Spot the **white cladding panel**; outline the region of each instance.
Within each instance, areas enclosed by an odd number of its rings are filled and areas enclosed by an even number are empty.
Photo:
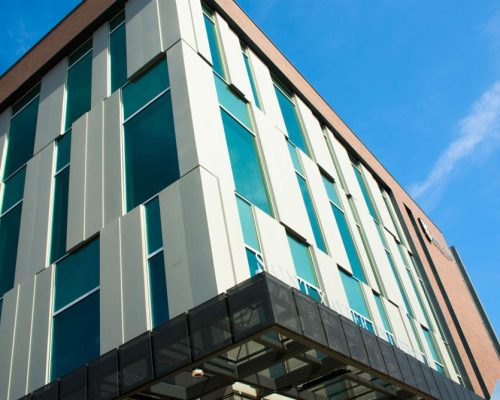
[[[8,134],[10,125],[11,109],[10,107],[4,111],[0,115],[0,165],[4,165],[3,156],[6,149],[7,139]],[[2,168],[0,168],[0,172],[3,174]]]
[[[95,31],[93,36],[92,63],[91,103],[93,105],[99,104],[102,100],[108,96],[110,85],[110,67],[109,62],[110,58],[108,54],[109,52],[109,24],[105,22],[99,29]]]
[[[10,399],[10,395],[12,374],[12,365],[14,346],[16,324],[18,307],[19,293],[19,286],[16,286],[4,295],[2,309],[2,314],[0,322],[0,386],[2,390],[0,393],[0,399],[5,400]]]

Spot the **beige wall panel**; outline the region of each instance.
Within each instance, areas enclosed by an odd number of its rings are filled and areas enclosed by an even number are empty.
[[[3,388],[0,392],[0,399],[5,400],[10,399],[11,384],[12,376],[12,365],[14,348],[16,323],[19,297],[19,286],[16,286],[4,295],[2,309],[2,313],[0,323],[0,388]]]
[[[189,1],[183,0],[160,0],[158,4],[160,20],[160,31],[162,39],[162,47],[165,52],[168,49],[178,41],[182,39],[194,49],[197,50],[196,40]]]
[[[85,114],[73,124],[71,140],[71,159],[69,185],[68,204],[67,239],[67,248],[68,250],[74,247],[84,240],[85,236],[85,203],[86,181],[86,162],[87,142],[88,120],[88,114]]]
[[[120,227],[121,235],[122,288],[124,342],[128,341],[149,329],[150,325],[149,290],[147,284],[146,265],[145,261],[146,257],[145,251],[143,229],[143,207],[137,207],[122,218]]]
[[[109,64],[109,58],[108,54],[109,50],[109,23],[105,23],[93,33],[92,66],[91,104],[94,106],[99,104],[102,100],[108,96],[110,87]]]
[[[49,347],[52,309],[53,267],[48,267],[36,275],[35,284],[35,293],[33,314],[31,348],[27,391],[30,392],[42,386],[47,382],[49,357],[48,351]]]
[[[10,398],[14,400],[18,399],[27,393],[28,370],[31,344],[32,323],[35,291],[35,277],[33,274],[29,279],[25,280],[19,287],[19,295],[14,348],[13,355],[10,394]]]
[[[63,131],[64,117],[65,88],[66,82],[68,61],[66,57],[42,78],[40,95],[36,134],[35,139],[34,152],[36,153],[60,135]]]
[[[256,83],[257,86],[261,95],[261,102],[264,113],[265,113],[279,130],[285,134],[287,134],[285,124],[275,91],[274,85],[268,68],[253,52],[249,51],[249,56],[253,70]]]
[[[105,227],[101,232],[100,237],[100,349],[101,355],[124,343],[123,318],[122,281],[121,234],[120,229],[121,219],[116,219]]]
[[[261,245],[266,269],[269,273],[291,286],[298,288],[295,270],[285,228],[276,220],[255,207],[255,217],[258,234],[261,240]]]
[[[4,165],[3,155],[6,150],[7,141],[6,141],[10,125],[11,109],[10,107],[4,111],[0,115],[0,172],[3,176],[3,170],[2,166]]]
[[[103,139],[104,133],[103,129],[104,115],[104,104],[100,100],[92,109],[88,115],[87,143],[86,160],[85,207],[85,222],[84,226],[85,232],[84,238],[87,239],[98,232],[103,226]],[[120,152],[119,147],[114,152]]]
[[[248,99],[252,99],[253,96],[243,57],[240,41],[237,35],[229,27],[227,23],[220,15],[216,14],[216,20],[220,35],[220,39],[227,68],[229,83],[233,86]]]
[[[132,77],[138,73],[162,52],[162,43],[160,31],[158,3],[159,0],[130,0],[125,3],[126,25],[127,72],[128,78]]]
[[[122,156],[123,143],[120,92],[116,91],[114,94],[104,101],[104,120],[103,163],[103,177],[104,225],[123,214],[123,179]]]
[[[335,172],[335,168],[325,140],[322,128],[317,118],[315,117],[310,109],[300,98],[296,97],[296,102],[298,111],[302,119],[310,149],[312,150],[312,157],[330,176],[334,176]]]
[[[284,135],[278,131],[271,120],[259,110],[255,107],[253,107],[256,124],[256,130],[262,151],[264,166],[267,170],[267,175],[269,179],[271,194],[274,199],[276,207],[276,218],[300,235],[312,243],[313,233],[308,218],[306,210],[300,191],[292,162]]]
[[[208,61],[211,66],[212,61],[209,44],[204,21],[204,17],[202,9],[201,0],[189,0],[187,1],[189,4],[191,13],[193,26],[194,31],[196,40],[196,47],[198,52],[204,59]]]

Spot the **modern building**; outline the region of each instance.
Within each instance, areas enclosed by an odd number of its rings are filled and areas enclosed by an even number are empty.
[[[0,78],[0,399],[198,399],[239,398],[302,399],[487,399],[500,375],[499,344],[455,249],[449,249],[441,232],[329,106],[232,0],[85,0]]]

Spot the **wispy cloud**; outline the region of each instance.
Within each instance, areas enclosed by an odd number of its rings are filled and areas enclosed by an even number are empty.
[[[471,160],[480,152],[490,150],[500,143],[500,81],[496,81],[488,90],[487,89],[473,105],[469,114],[458,122],[459,135],[447,147],[438,158],[426,178],[422,181],[411,185],[410,190],[413,197],[423,199],[429,197],[434,197],[441,192],[442,187],[448,182],[453,172],[467,161]]]
[[[22,56],[34,43],[36,39],[37,35],[33,30],[28,29],[24,21],[17,21],[19,22],[9,29],[8,33],[9,39],[12,43],[11,47],[17,57]]]

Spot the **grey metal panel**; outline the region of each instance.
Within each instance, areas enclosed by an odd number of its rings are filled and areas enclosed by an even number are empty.
[[[93,58],[92,65],[92,76],[91,99],[91,104],[96,105],[100,103],[100,101],[107,97],[109,92],[109,59],[108,55],[109,35],[109,27],[108,23],[104,23],[99,29],[94,32],[93,37],[93,49],[92,54]]]
[[[146,331],[149,325],[149,297],[146,291],[147,286],[144,242],[142,228],[142,219],[143,207],[137,207],[122,218],[120,228],[121,236],[122,278],[123,324],[124,336],[124,341],[127,341]]]
[[[158,3],[160,20],[160,30],[162,41],[162,49],[165,51],[178,41],[181,39],[185,42],[189,44],[192,48],[196,50],[197,46],[189,2],[185,0],[170,0],[168,1],[159,1]]]
[[[103,146],[103,166],[104,224],[108,223],[114,219],[122,215],[123,211],[122,186],[123,182],[122,159],[122,131],[121,114],[120,91],[116,91],[114,94],[104,101],[104,127],[103,132],[105,132]]]
[[[103,160],[103,112],[104,108],[102,100],[94,107],[93,107],[88,115],[87,136],[86,166],[85,187],[85,221],[84,226],[85,232],[84,237],[87,239],[99,231],[103,226],[103,172],[102,168]],[[119,148],[114,150],[119,152]]]
[[[49,267],[36,275],[35,284],[35,291],[32,330],[32,335],[30,357],[28,381],[28,392],[32,391],[45,384],[48,370],[48,347],[50,336],[49,336],[51,320],[52,281],[53,267]]]
[[[12,368],[10,394],[10,399],[17,399],[26,394],[31,338],[31,334],[35,287],[35,276],[33,275],[19,286],[19,295],[17,317],[15,331],[15,340],[13,352]]]
[[[2,312],[0,324],[0,388],[3,388],[0,392],[0,399],[4,400],[9,398],[13,353],[13,349],[15,337],[14,335],[16,322],[16,318],[18,306],[18,301],[19,285],[7,292],[3,299]]]
[[[65,88],[67,73],[67,58],[65,58],[44,76],[41,83],[40,100],[35,141],[34,152],[36,153],[56,138],[61,133],[63,128],[64,118],[63,112],[64,108]]]
[[[120,229],[121,219],[117,219],[105,227],[100,234],[100,350],[102,354],[122,344],[123,339],[122,281],[121,258]]]
[[[130,0],[125,4],[126,22],[126,38],[127,60],[127,73],[129,78],[138,72],[162,52],[162,48],[159,21],[158,0]]]
[[[0,114],[0,165],[3,165],[3,156],[5,149],[4,150],[5,144],[5,140],[7,136],[9,129],[10,125],[11,109],[10,107],[4,111]]]
[[[67,250],[73,248],[84,240],[85,208],[86,159],[87,139],[88,114],[85,114],[73,123],[71,142],[71,159],[69,185],[68,204],[67,237]]]

